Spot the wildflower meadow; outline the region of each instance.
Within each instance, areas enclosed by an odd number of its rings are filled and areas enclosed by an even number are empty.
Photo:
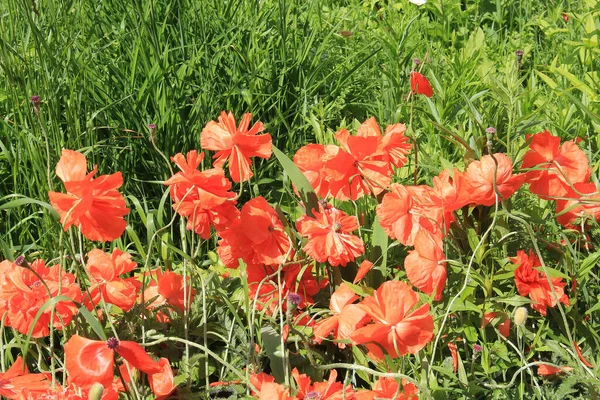
[[[600,0],[429,0],[1,0],[0,9],[0,397],[19,400],[184,399],[339,400],[414,399],[600,399],[600,46]]]

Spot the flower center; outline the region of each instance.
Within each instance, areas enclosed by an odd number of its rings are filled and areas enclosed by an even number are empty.
[[[108,339],[106,343],[108,348],[112,350],[113,350],[119,346],[119,340],[113,337],[112,337]]]
[[[28,287],[31,289],[35,287],[38,287],[42,285],[41,280],[40,282],[39,280],[34,282]]]
[[[320,394],[319,393],[315,391],[310,391],[312,392],[307,393],[304,398],[306,400],[320,400],[321,398]]]
[[[272,225],[268,227],[269,232],[271,232],[275,231],[276,227],[275,229],[275,226]]]
[[[333,227],[335,232],[339,232],[342,228],[342,224],[339,222],[335,222],[337,223],[334,223]]]

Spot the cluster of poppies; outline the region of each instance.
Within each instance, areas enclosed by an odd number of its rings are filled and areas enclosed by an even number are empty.
[[[443,170],[429,185],[405,185],[395,182],[396,171],[406,165],[412,148],[405,124],[388,125],[383,132],[374,117],[365,120],[354,135],[344,128],[334,133],[338,144],[308,144],[297,151],[292,160],[320,198],[314,209],[306,210],[294,222],[260,195],[238,205],[239,194],[232,190],[234,182],[241,187],[252,178],[254,157],[269,159],[273,144],[261,121],[251,125],[251,114],[245,114],[238,125],[232,113],[222,112],[217,121],[210,121],[200,134],[201,149],[215,152],[212,168],[203,168],[205,153],[194,150],[170,158],[180,170],[167,180],[174,211],[186,220],[187,228],[205,239],[218,237],[217,253],[222,264],[229,268],[243,268],[249,296],[255,309],[289,318],[282,335],[286,340],[291,324],[309,326],[314,345],[330,339],[340,348],[362,345],[374,362],[420,352],[434,338],[434,319],[424,298],[441,301],[448,276],[443,244],[457,218],[476,206],[492,207],[506,200],[527,183],[531,192],[545,200],[556,200],[557,221],[567,228],[584,232],[589,221],[600,219],[600,195],[592,181],[587,157],[574,141],[564,142],[546,131],[527,137],[529,147],[520,164],[522,173],[513,173],[513,161],[504,153],[486,154],[463,169]],[[42,260],[26,261],[24,257],[0,263],[0,309],[3,325],[38,339],[71,325],[82,309],[93,311],[97,319],[116,318],[125,313],[137,318],[152,317],[165,325],[189,308],[196,294],[191,281],[174,271],[157,269],[142,273],[131,255],[117,248],[109,252],[95,248],[71,264],[81,264],[81,273],[70,273],[65,259],[50,267]],[[82,399],[101,389],[103,399],[116,399],[129,385],[146,377],[155,398],[167,398],[175,389],[172,360],[156,358],[138,343],[113,337],[97,341],[73,333],[64,344],[66,385],[58,385],[49,373],[29,374],[20,357],[0,378],[0,394],[10,399]],[[55,170],[67,193],[49,192],[51,204],[57,211],[65,231],[74,226],[90,241],[110,242],[121,236],[126,228],[125,217],[129,211],[119,189],[124,182],[120,172],[96,177],[97,166],[88,174],[86,156],[73,150],[64,150]],[[380,377],[370,390],[355,389],[336,381],[337,373],[332,369],[328,381],[315,383],[295,369],[291,372],[297,385],[293,393],[266,373],[250,375],[255,397],[262,399],[417,399],[417,388],[409,381]],[[390,280],[373,290],[356,287],[374,265],[366,256],[358,218],[343,211],[344,203],[372,195],[378,222],[386,235],[404,246],[412,247],[402,264],[408,281]],[[547,308],[570,303],[563,278],[547,277],[537,253],[520,250],[512,261],[516,266],[514,273],[516,292],[530,297],[533,309],[546,316]],[[504,337],[510,336],[510,321],[505,311],[487,311],[481,325],[493,324]],[[317,295],[331,283],[330,316],[310,315]],[[434,93],[426,77],[413,70],[410,83],[413,94],[431,97]],[[342,281],[336,270],[354,263],[359,265],[352,284]],[[456,368],[458,360],[456,344],[449,344]]]

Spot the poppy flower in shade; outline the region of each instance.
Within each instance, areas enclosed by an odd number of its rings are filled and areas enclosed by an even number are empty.
[[[183,276],[171,271],[163,272],[160,270],[155,270],[150,273],[150,280],[143,294],[143,298],[145,302],[155,299],[147,306],[150,310],[165,306],[169,306],[183,312],[185,308],[184,289],[184,281]],[[187,283],[186,294],[189,305],[193,301],[196,291],[192,288],[188,276]],[[158,321],[167,322],[171,320],[162,310],[157,313],[157,317]]]
[[[564,288],[566,284],[560,277],[550,279],[554,288],[551,288],[546,275],[537,268],[541,266],[539,258],[530,249],[529,254],[522,250],[518,250],[516,258],[511,258],[511,261],[518,266],[514,272],[516,285],[519,295],[524,296],[529,296],[533,302],[533,308],[545,316],[547,312],[547,307],[553,307],[557,304],[556,298],[561,302],[567,306],[570,304],[568,296],[564,292]],[[553,289],[556,294],[555,298],[553,293]]]
[[[349,216],[344,212],[333,207],[328,207],[324,208],[320,205],[319,212],[313,211],[314,218],[306,215],[301,216],[296,223],[297,229],[301,236],[308,238],[308,242],[304,245],[303,249],[310,257],[319,262],[323,262],[328,261],[332,266],[345,265],[364,253],[364,245],[361,239],[357,236],[350,234],[358,229],[358,219],[354,216]]]
[[[550,199],[557,197],[563,197],[569,193],[571,184],[586,182],[589,178],[591,173],[587,157],[584,152],[572,141],[564,142],[561,146],[560,139],[546,130],[526,137],[530,142],[529,149],[523,158],[522,168],[532,168],[527,174],[527,181],[530,185],[530,191],[543,198]]]
[[[232,184],[225,176],[222,169],[217,168],[201,171],[197,169],[205,155],[194,150],[187,153],[187,158],[180,153],[171,158],[181,170],[164,183],[170,187],[170,195],[174,202],[173,207],[181,217],[188,218],[187,229],[193,230],[203,238],[207,240],[210,236],[210,226],[212,225],[219,229],[229,224],[239,216],[239,212],[235,206],[235,200],[236,194],[230,191]]]
[[[290,242],[277,213],[267,202],[262,196],[252,199],[244,204],[241,211],[240,227],[248,239],[250,246],[254,252],[252,262],[256,264],[276,265],[284,262],[286,255],[290,249]]]
[[[223,110],[217,121],[210,121],[201,132],[201,148],[216,151],[214,165],[220,168],[228,161],[231,179],[235,182],[248,181],[253,175],[251,167],[251,157],[257,157],[268,159],[272,153],[272,142],[270,134],[257,135],[264,130],[263,122],[257,122],[249,129],[252,114],[245,113],[238,127],[234,116],[230,111],[229,115]]]
[[[380,377],[378,381],[374,383],[372,390],[365,390],[357,391],[353,400],[374,400],[383,399],[406,400],[418,400],[418,390],[414,384],[403,378],[402,381],[402,387],[400,387],[398,381],[392,378]]]
[[[94,167],[93,171],[86,175],[87,165],[85,156],[78,152],[70,150],[62,150],[62,155],[56,167],[56,174],[64,182],[67,193],[49,192],[50,202],[59,214],[65,231],[72,225],[77,226],[88,240],[103,241],[111,241],[121,236],[126,227],[126,222],[123,218],[130,211],[126,206],[123,196],[116,190],[124,184],[121,172],[110,175],[102,175],[94,179],[93,177],[97,171],[97,166]]]
[[[61,270],[59,265],[46,267],[44,260],[36,260],[27,268],[5,261],[0,264],[0,312],[6,316],[2,323],[15,329],[21,333],[27,335],[40,309],[51,299],[60,295],[68,297],[74,301],[61,301],[56,304],[53,312],[51,307],[47,307],[40,316],[32,331],[32,337],[37,338],[49,335],[50,331],[49,326],[52,322],[54,329],[61,330],[70,324],[74,316],[78,311],[78,307],[72,302],[81,302],[83,297],[74,275]]]
[[[101,294],[103,300],[107,303],[115,305],[124,311],[128,311],[132,308],[136,301],[137,293],[141,286],[141,284],[137,278],[119,278],[120,275],[126,274],[134,270],[138,265],[131,259],[131,255],[115,248],[111,254],[106,253],[98,249],[94,249],[87,254],[88,260],[86,264],[86,269],[91,282],[91,286],[90,291],[93,299],[97,298],[95,294]]]
[[[0,374],[0,395],[8,399],[22,399],[24,390],[28,395],[37,396],[49,390],[51,382],[46,374],[30,374],[20,355],[6,372]]]
[[[581,220],[588,218],[598,221],[600,218],[600,195],[594,183],[590,182],[586,183],[576,183],[574,186],[578,193],[570,189],[566,197],[571,198],[570,200],[556,200],[557,221],[566,228],[575,229],[581,229]],[[582,222],[586,226],[586,222]]]
[[[353,282],[355,284],[364,278],[367,274],[372,268],[374,264],[368,260],[364,260],[360,265],[357,272],[356,276]]]
[[[464,175],[464,184],[461,188],[462,199],[467,203],[491,206],[495,204],[496,194],[496,188],[499,194],[498,202],[507,199],[522,186],[526,178],[526,174],[512,175],[512,162],[504,153],[496,153],[493,158],[489,155],[483,156],[480,161],[473,161],[467,168]]]
[[[458,369],[459,362],[458,351],[456,344],[453,342],[448,342],[448,347],[450,351],[452,359],[453,372],[456,373]]]
[[[306,266],[299,263],[288,264],[283,266],[281,272],[281,278],[282,288],[281,292],[284,311],[286,311],[288,303],[287,299],[290,292],[295,294],[300,297],[296,302],[296,309],[304,309],[307,304],[314,304],[313,297],[323,288],[328,284],[327,279],[323,279],[317,280],[312,272],[313,265]],[[275,310],[279,302],[279,290],[277,282],[277,266],[248,265],[247,270],[247,279],[250,299],[257,299],[255,306],[258,310],[266,309],[271,312]]]
[[[376,212],[382,227],[388,236],[407,246],[413,246],[416,234],[420,230],[427,230],[435,237],[441,240],[444,235],[443,231],[444,221],[444,210],[439,199],[432,188],[425,186],[405,186],[398,184],[392,184],[390,192],[385,194],[381,203],[377,207]]]
[[[359,298],[348,285],[343,282],[332,295],[330,301],[330,309],[333,313],[333,316],[321,320],[315,324],[313,330],[316,342],[319,343],[333,333],[334,340],[339,340],[350,339],[352,333],[360,326],[367,322],[366,312],[358,305],[350,304]],[[338,343],[338,347],[342,348],[346,348],[346,343]]]
[[[486,312],[482,321],[482,327],[492,324],[497,325],[493,322],[496,320],[498,321],[497,326],[498,331],[505,337],[509,337],[510,333],[510,319],[506,313],[490,312]]]
[[[393,358],[409,354],[414,354],[421,350],[433,337],[433,318],[429,312],[429,304],[425,304],[413,311],[420,297],[406,283],[398,281],[389,281],[382,284],[372,296],[365,297],[359,304],[371,319],[372,323],[356,330],[352,335],[353,341],[357,344],[365,344],[371,357],[377,360],[381,360],[385,357],[382,348]]]
[[[410,79],[412,94],[420,94],[424,95],[430,99],[433,95],[433,90],[430,83],[426,77],[418,72],[412,70]]]
[[[91,340],[74,334],[64,346],[65,356],[65,366],[69,381],[83,388],[88,388],[97,382],[106,387],[111,385],[113,381],[115,363],[114,356],[115,352],[122,357],[133,367],[149,375],[158,374],[164,374],[164,361],[162,364],[153,360],[139,344],[131,341],[120,341],[115,338],[110,338],[106,342]]]
[[[299,149],[294,156],[293,160],[295,164],[308,180],[317,195],[323,198],[327,196],[329,192],[329,185],[324,168],[328,159],[333,155],[337,154],[338,149],[337,146],[331,145],[309,144]]]
[[[341,146],[326,160],[324,173],[328,176],[330,194],[338,200],[355,200],[370,192],[377,195],[390,185],[391,179],[391,172],[390,164],[385,159],[386,155],[383,148],[381,135],[375,136],[364,134],[353,136],[344,128],[336,132],[336,138]],[[360,128],[364,130],[368,128],[363,126],[370,123],[368,119]]]
[[[445,286],[447,273],[446,268],[445,256],[440,241],[435,239],[430,233],[425,230],[419,230],[416,235],[414,242],[415,250],[410,251],[404,262],[404,268],[410,282],[416,287],[425,293],[433,296],[436,301],[441,300],[443,290]]]
[[[334,368],[330,372],[329,377],[327,382],[317,382],[313,384],[310,378],[305,374],[300,374],[297,368],[293,368],[292,374],[297,384],[298,389],[297,398],[300,400],[304,399],[309,400],[317,399],[322,400],[332,400],[353,399],[354,394],[350,386],[344,387],[342,383],[336,381],[337,376],[337,372]]]
[[[544,376],[546,377],[556,375],[558,374],[571,372],[574,368],[564,366],[558,367],[553,366],[548,364],[540,364],[537,371],[538,375]]]

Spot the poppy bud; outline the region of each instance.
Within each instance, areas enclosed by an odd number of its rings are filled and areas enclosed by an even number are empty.
[[[565,22],[568,22],[569,21],[569,17],[567,13],[562,13],[562,17]]]
[[[301,303],[302,299],[300,295],[296,293],[289,293],[287,297],[287,309],[288,313],[293,313],[297,308],[300,303]]]
[[[103,397],[104,387],[99,383],[97,382],[92,385],[88,395],[88,400],[99,400]]]
[[[524,325],[527,319],[528,315],[528,311],[526,307],[518,307],[515,311],[513,317],[514,322],[517,326],[521,326]]]
[[[35,113],[39,116],[40,110],[40,104],[41,100],[40,96],[36,95],[35,95],[31,97],[30,100],[34,108]]]

